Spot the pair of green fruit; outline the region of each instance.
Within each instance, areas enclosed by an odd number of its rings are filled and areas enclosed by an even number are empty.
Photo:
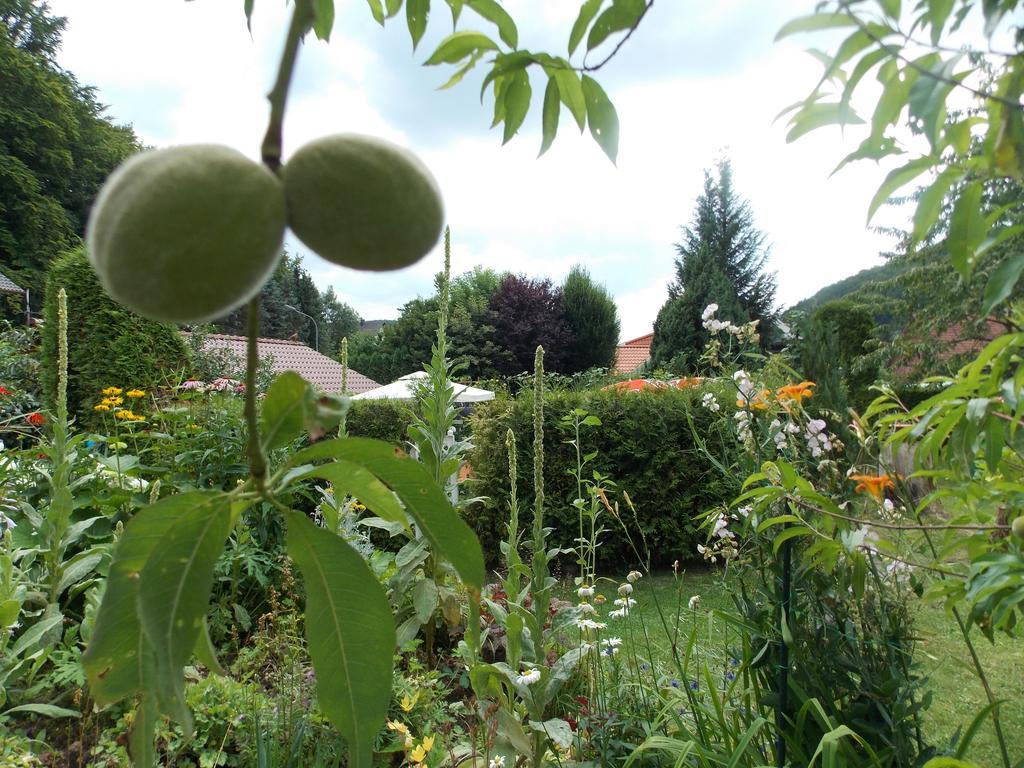
[[[142,316],[163,321],[194,323],[220,317],[256,295],[279,261],[286,226],[312,251],[333,263],[361,270],[394,270],[413,264],[429,252],[438,241],[443,223],[443,206],[438,186],[427,168],[410,152],[374,137],[347,134],[320,138],[299,149],[277,175],[233,149],[218,145],[194,145],[144,152],[129,159],[111,175],[98,196],[86,230],[89,255],[103,287],[114,298]]]

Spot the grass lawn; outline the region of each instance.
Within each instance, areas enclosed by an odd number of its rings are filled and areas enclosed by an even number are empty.
[[[931,706],[924,714],[924,733],[930,743],[945,744],[958,728],[965,729],[985,702],[985,694],[970,665],[970,658],[955,620],[939,607],[923,604],[917,606],[915,629],[919,638],[916,659],[933,695]],[[696,618],[702,645],[718,656],[722,656],[726,638],[721,637],[724,621],[707,621],[710,610],[733,608],[729,588],[719,571],[693,570],[681,576],[682,586],[669,574],[641,580],[634,595],[638,602],[633,619],[640,615],[647,627],[655,664],[664,664],[669,675],[670,648],[651,594],[653,587],[669,625],[675,622],[677,602],[681,601],[681,636],[689,632],[695,617],[686,607],[691,595],[699,595],[701,604]],[[996,697],[1005,700],[1002,711],[1003,726],[1012,764],[1024,761],[1024,666],[1024,640],[998,636],[994,645],[977,631],[971,636]],[[987,720],[972,742],[967,757],[982,766],[994,768],[1002,764],[991,721]],[[607,635],[620,635],[626,644],[630,638],[620,620],[604,618],[613,607],[617,584],[600,582],[597,591],[608,599],[602,610],[602,620],[608,621]],[[565,587],[561,592],[564,599],[576,599],[572,589]],[[643,646],[637,633],[633,639]]]

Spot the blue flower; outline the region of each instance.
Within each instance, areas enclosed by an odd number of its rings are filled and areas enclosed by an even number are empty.
[[[698,690],[698,682],[695,680],[690,680],[689,683],[689,688],[694,691]]]
[[[734,657],[730,657],[729,661],[730,665],[735,666],[739,666],[739,662],[740,663],[738,659]]]
[[[642,671],[646,671],[649,669],[649,665],[645,662],[640,665],[640,670]]]
[[[680,688],[680,684],[678,680],[674,679],[670,680],[670,685],[674,688]]]
[[[726,679],[731,682],[735,680],[735,675],[732,671],[728,671],[726,674]]]

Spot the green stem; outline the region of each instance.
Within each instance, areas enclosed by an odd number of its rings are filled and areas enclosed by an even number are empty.
[[[248,432],[248,441],[247,452],[249,460],[250,473],[257,488],[262,492],[267,469],[266,460],[260,441],[256,405],[256,378],[258,363],[259,299],[258,295],[249,302],[248,309],[245,407],[244,411]]]
[[[288,94],[300,44],[303,36],[308,30],[313,18],[310,0],[295,0],[293,13],[285,42],[285,46],[274,85],[268,96],[271,109],[268,126],[261,147],[261,156],[263,163],[276,173],[281,165],[283,121]]]

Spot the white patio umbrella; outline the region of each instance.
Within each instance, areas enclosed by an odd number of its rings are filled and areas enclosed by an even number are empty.
[[[416,389],[419,383],[426,379],[429,375],[424,371],[417,371],[404,376],[389,384],[354,396],[352,400],[387,399],[412,400],[415,396]],[[494,399],[495,392],[453,382],[456,402],[464,403],[481,402]]]

